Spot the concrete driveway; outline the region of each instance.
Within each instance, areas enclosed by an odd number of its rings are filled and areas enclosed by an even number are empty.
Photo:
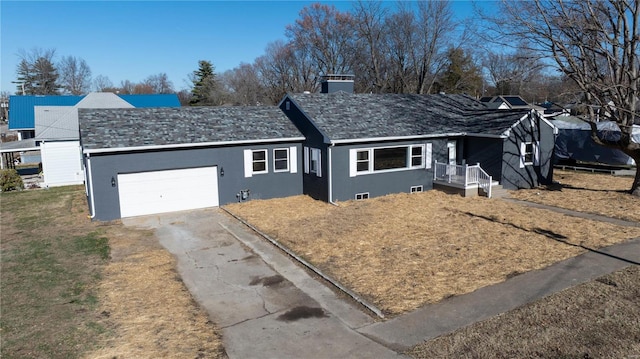
[[[161,244],[177,257],[179,272],[184,282],[197,301],[206,309],[214,322],[221,328],[226,351],[230,358],[397,358],[399,354],[357,332],[357,329],[375,323],[374,319],[349,302],[337,297],[335,293],[295,264],[290,258],[256,235],[239,222],[218,209],[200,210],[125,219],[124,225],[154,229]]]

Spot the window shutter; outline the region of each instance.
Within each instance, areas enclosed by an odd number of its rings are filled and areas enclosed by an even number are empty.
[[[349,173],[350,177],[355,177],[357,174],[357,149],[350,149],[349,152]]]
[[[289,148],[289,164],[290,172],[293,173],[297,173],[297,147],[293,146]]]
[[[244,176],[245,178],[252,177],[253,164],[252,161],[252,150],[248,149],[244,149]]]
[[[309,174],[310,162],[309,149],[308,147],[304,147],[304,173]]]
[[[426,144],[425,153],[425,167],[426,169],[430,169],[432,166],[431,161],[432,163],[432,143],[428,143]]]
[[[540,156],[539,141],[535,141],[533,145],[534,157],[534,165],[538,166],[539,164],[540,166]]]
[[[519,166],[520,168],[524,168],[525,166],[525,158],[526,148],[526,144],[525,142],[521,142],[520,145],[520,162]]]

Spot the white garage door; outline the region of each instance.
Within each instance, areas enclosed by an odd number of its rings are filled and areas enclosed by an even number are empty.
[[[204,167],[200,168],[147,172],[118,175],[119,196],[121,217],[127,217],[219,206],[217,178],[217,167]]]

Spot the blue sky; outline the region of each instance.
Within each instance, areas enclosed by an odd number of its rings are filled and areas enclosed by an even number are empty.
[[[62,56],[73,56],[84,59],[91,69],[93,77],[100,75],[107,76],[116,86],[125,80],[139,82],[151,75],[166,73],[176,89],[186,88],[188,75],[197,69],[199,60],[211,60],[219,73],[244,63],[250,63],[263,54],[268,43],[281,39],[286,40],[285,27],[295,22],[302,8],[314,2],[333,4],[342,11],[351,9],[351,1],[62,1],[14,1],[0,0],[0,6],[0,90],[15,93],[16,67],[19,61],[18,53],[22,50],[28,52],[35,48],[56,50],[57,60]],[[466,17],[472,13],[472,3],[468,1],[453,1],[454,9],[459,17]]]

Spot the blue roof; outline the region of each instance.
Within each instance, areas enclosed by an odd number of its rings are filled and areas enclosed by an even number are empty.
[[[26,96],[12,95],[9,99],[9,112],[8,117],[10,130],[33,129],[35,128],[34,121],[34,106],[74,106],[84,98],[84,96]]]
[[[119,95],[122,99],[126,101],[132,105],[136,108],[168,107],[179,107],[181,106],[178,98],[176,94],[143,94],[141,95]]]
[[[74,106],[86,96],[72,96],[46,95],[30,96],[12,95],[9,99],[9,130],[30,130],[35,129],[35,106]],[[117,95],[122,99],[137,108],[166,107],[180,107],[180,103],[176,94],[145,94],[141,95]]]

